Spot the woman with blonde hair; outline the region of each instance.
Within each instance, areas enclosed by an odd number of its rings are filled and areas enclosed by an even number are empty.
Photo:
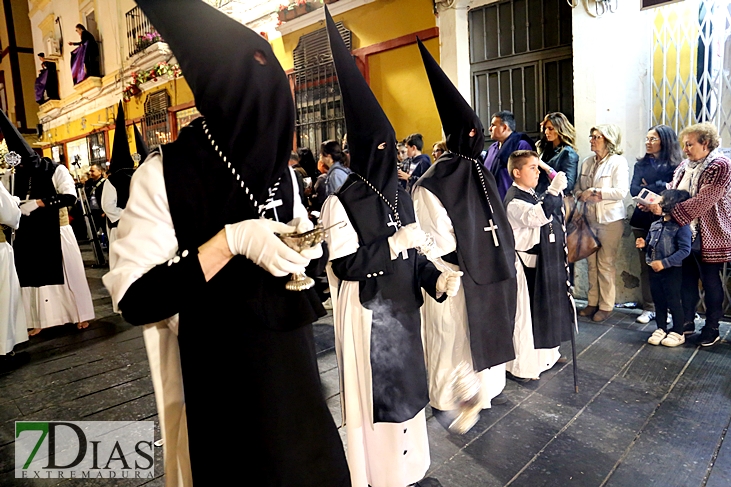
[[[538,184],[536,188],[537,193],[543,193],[548,187],[552,178],[551,173],[564,172],[567,177],[567,188],[572,189],[576,181],[579,157],[576,151],[575,141],[576,135],[574,127],[562,112],[552,112],[547,114],[541,124],[541,130],[543,134],[537,145],[542,163],[541,168],[545,171],[540,173]]]
[[[700,123],[688,127],[680,133],[684,152],[687,157],[674,172],[671,188],[689,191],[691,197],[675,206],[671,215],[681,225],[690,225],[692,236],[691,254],[683,261],[682,298],[684,320],[683,335],[695,333],[694,317],[699,298],[698,280],[702,283],[705,294],[706,319],[697,342],[702,346],[711,346],[719,341],[719,321],[723,316],[723,303],[724,295],[720,274],[724,263],[731,261],[731,161],[718,150],[720,139],[716,127],[709,123]],[[658,204],[653,204],[646,208],[657,216],[663,212]],[[684,341],[683,337],[675,336],[677,341]]]
[[[622,139],[620,128],[612,124],[601,124],[590,129],[590,145],[594,154],[583,161],[581,171],[574,190],[576,198],[587,206],[587,215],[592,229],[602,245],[598,251],[587,258],[589,287],[588,292],[588,305],[578,313],[582,316],[592,317],[593,321],[604,321],[612,312],[615,302],[615,263],[616,255],[623,232],[626,210],[623,200],[629,191],[629,170],[627,161],[622,155],[621,143]]]
[[[432,151],[432,158],[436,163],[437,159],[447,152],[448,152],[446,142],[442,140],[434,143]]]

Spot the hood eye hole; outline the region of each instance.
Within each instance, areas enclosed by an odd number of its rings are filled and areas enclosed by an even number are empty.
[[[381,150],[385,149],[386,145],[386,142],[382,142],[382,143],[378,145],[378,149]]]
[[[254,59],[261,65],[266,65],[267,63],[267,59],[265,53],[260,50],[257,50],[254,54]]]

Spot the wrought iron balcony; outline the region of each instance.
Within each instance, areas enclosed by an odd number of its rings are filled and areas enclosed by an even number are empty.
[[[139,7],[135,7],[125,14],[128,45],[128,54],[130,57],[142,51],[153,44],[163,40]]]

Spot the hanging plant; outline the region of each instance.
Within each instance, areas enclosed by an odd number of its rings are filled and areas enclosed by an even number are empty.
[[[163,61],[158,63],[153,67],[148,70],[135,71],[131,73],[131,81],[123,90],[123,97],[124,101],[129,101],[133,97],[142,93],[141,85],[149,81],[155,81],[162,77],[166,77],[170,79],[174,79],[183,76],[179,64],[172,64]]]

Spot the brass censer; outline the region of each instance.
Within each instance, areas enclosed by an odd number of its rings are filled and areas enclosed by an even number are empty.
[[[481,395],[481,384],[477,375],[470,364],[466,362],[461,362],[453,373],[452,380],[452,388],[457,406],[458,415],[449,426],[450,431],[460,434],[465,434],[477,423],[482,406]]]
[[[312,230],[302,233],[277,234],[278,238],[286,245],[297,252],[313,247],[323,242],[327,235],[327,231],[336,226],[343,224],[344,222],[337,223],[325,229],[320,221]],[[309,289],[315,285],[315,280],[303,273],[295,273],[291,275],[291,279],[286,283],[285,288],[290,291],[301,291]]]

